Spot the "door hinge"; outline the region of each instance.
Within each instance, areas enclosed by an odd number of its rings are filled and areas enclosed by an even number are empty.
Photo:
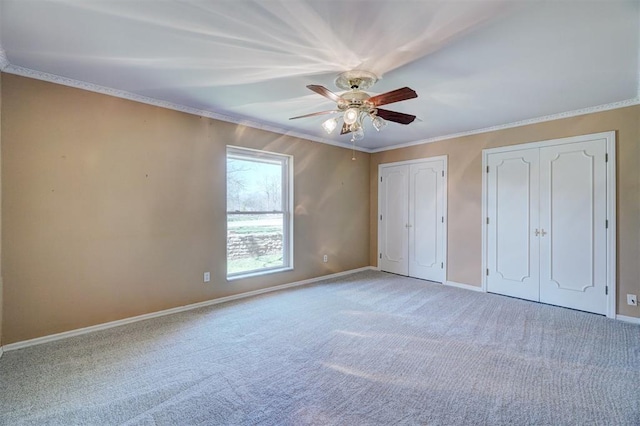
[[[445,268],[444,267],[443,261],[441,264],[441,269]]]
[[[489,173],[489,166],[487,166],[486,169],[486,173]]]
[[[444,169],[442,172],[442,177],[444,177]]]
[[[489,274],[489,270],[487,267],[486,272],[487,277]]]
[[[380,216],[380,220],[382,221],[382,213]]]
[[[380,253],[379,256],[380,260],[382,257],[382,253]]]
[[[444,216],[442,216],[441,221],[443,224],[444,222]]]
[[[605,220],[605,228],[608,229],[608,224],[609,226],[608,221],[608,220]]]
[[[608,286],[605,286],[605,295],[608,295]]]
[[[486,219],[486,223],[488,226],[489,222],[489,217],[487,217]]]
[[[608,157],[609,159],[608,154],[608,153],[605,153],[605,162],[608,162]]]
[[[380,178],[380,182],[382,182],[382,175]]]

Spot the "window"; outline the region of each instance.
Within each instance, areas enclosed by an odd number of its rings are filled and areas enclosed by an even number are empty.
[[[291,179],[292,157],[261,151],[232,147],[227,148],[227,278],[233,278],[291,269],[292,265],[292,217],[291,213],[292,199],[292,188]]]

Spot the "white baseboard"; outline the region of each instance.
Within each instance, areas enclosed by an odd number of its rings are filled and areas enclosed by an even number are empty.
[[[374,270],[374,267],[369,266],[360,268],[336,273],[262,289],[214,299],[206,301],[136,316],[110,322],[45,336],[9,344],[4,346],[4,351],[10,351],[59,340],[103,330],[145,320],[218,304],[294,287],[306,285],[355,273],[367,270]],[[0,347],[0,356],[2,353],[2,347]]]
[[[482,288],[480,286],[476,286],[468,284],[460,283],[451,281],[447,281],[442,284],[449,286],[460,288],[473,291],[479,292],[483,292]]]
[[[621,315],[616,315],[616,319],[621,321],[640,325],[640,318]]]
[[[450,281],[447,281],[443,284],[445,285],[465,289],[478,292],[483,292],[482,288],[480,287],[467,284]],[[636,324],[640,324],[640,318],[621,315],[616,315],[615,319],[621,321]]]

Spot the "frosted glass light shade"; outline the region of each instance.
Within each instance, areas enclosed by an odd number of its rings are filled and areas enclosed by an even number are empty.
[[[382,130],[387,124],[387,122],[383,119],[380,117],[376,116],[372,118],[372,123],[375,129],[378,131]]]
[[[345,111],[343,119],[345,120],[343,121],[349,125],[350,125],[356,122],[358,118],[359,114],[359,110],[355,108],[350,108]]]
[[[330,118],[322,123],[322,126],[327,133],[330,135],[337,126],[337,120],[334,118]]]
[[[362,127],[360,127],[355,131],[353,133],[353,139],[356,141],[362,140],[364,137],[364,131]]]

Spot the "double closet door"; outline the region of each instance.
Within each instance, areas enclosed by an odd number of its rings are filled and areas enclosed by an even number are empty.
[[[487,266],[486,275],[487,291],[602,314],[607,313],[607,234],[608,230],[607,205],[607,142],[602,137],[584,141],[537,148],[490,153],[486,156],[487,172],[487,216],[486,220]]]
[[[446,230],[445,226],[446,206],[446,157],[437,157],[432,159],[406,164],[381,165],[379,181],[379,268],[384,271],[439,282],[444,282],[446,263],[445,258]]]

